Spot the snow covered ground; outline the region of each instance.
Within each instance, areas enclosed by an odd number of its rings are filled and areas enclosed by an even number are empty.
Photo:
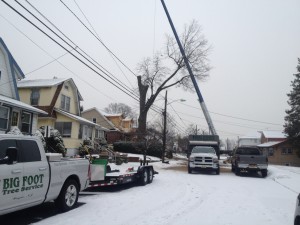
[[[93,192],[83,193],[79,199],[80,206],[73,210],[62,214],[55,214],[46,218],[41,218],[34,225],[94,225],[98,224],[111,225],[214,225],[292,225],[297,195],[300,191],[300,168],[277,166],[269,166],[269,173],[267,178],[246,175],[239,177],[233,174],[228,166],[221,169],[221,174],[200,173],[188,174],[184,159],[171,160],[169,165],[158,162],[152,163],[159,173],[154,179],[152,184],[144,186],[127,186],[109,191],[100,187]]]

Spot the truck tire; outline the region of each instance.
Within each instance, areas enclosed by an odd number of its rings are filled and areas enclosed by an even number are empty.
[[[147,168],[143,168],[142,173],[141,171],[141,175],[139,179],[139,184],[143,186],[147,184],[148,182],[148,172]]]
[[[152,183],[154,174],[153,169],[154,168],[150,167],[148,169],[148,183]]]
[[[233,164],[231,164],[231,171],[234,172],[235,172],[235,168]]]
[[[238,176],[240,175],[240,169],[236,167],[235,168],[235,175]]]
[[[64,212],[68,211],[72,209],[76,206],[78,200],[79,192],[79,187],[77,182],[73,179],[70,179],[66,181],[62,188],[60,193],[58,197],[55,201],[55,203],[60,212]]]
[[[261,170],[262,177],[265,178],[267,175],[267,170],[263,169],[265,170]]]
[[[219,175],[220,173],[220,168],[216,169],[216,175]]]
[[[192,168],[191,170],[190,166],[188,166],[188,173],[191,174],[192,172]]]

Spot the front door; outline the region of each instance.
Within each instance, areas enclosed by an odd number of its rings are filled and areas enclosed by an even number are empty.
[[[0,184],[0,215],[7,212],[13,211],[19,208],[24,204],[24,196],[21,190],[22,181],[23,173],[23,163],[18,161],[18,156],[16,161],[12,164],[4,163],[3,159],[6,155],[6,151],[8,147],[17,147],[16,140],[12,139],[7,139],[5,140],[0,140]],[[19,156],[19,151],[18,154]]]

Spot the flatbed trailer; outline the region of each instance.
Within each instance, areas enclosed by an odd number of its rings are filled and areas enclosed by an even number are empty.
[[[135,182],[140,185],[144,185],[152,183],[155,174],[159,174],[154,169],[152,165],[137,165],[137,163],[133,164],[127,163],[120,165],[108,164],[104,162],[108,160],[93,160],[91,165],[90,174],[90,179],[89,188],[95,187],[119,185],[129,183]]]

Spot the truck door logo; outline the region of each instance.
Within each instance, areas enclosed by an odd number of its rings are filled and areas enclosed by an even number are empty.
[[[3,182],[3,189],[2,191],[3,195],[17,193],[34,189],[42,188],[43,186],[43,182],[44,174],[41,174],[37,175],[27,176],[11,178],[6,178],[2,180]]]

